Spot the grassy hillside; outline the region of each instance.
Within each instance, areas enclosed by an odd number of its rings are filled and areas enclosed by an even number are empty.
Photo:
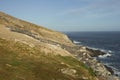
[[[41,26],[36,25],[32,23],[21,20],[11,16],[2,12],[0,12],[0,24],[1,24],[9,28],[13,31],[18,32],[24,34],[26,34],[33,37],[37,39],[44,39],[52,41],[63,44],[68,45],[73,45],[71,41],[69,40],[67,36],[59,32],[54,31],[43,27]]]
[[[22,20],[15,18],[7,14],[0,12],[0,80],[98,80],[92,69],[86,65],[76,59],[72,54],[74,54],[74,50],[70,53],[71,50],[67,50],[75,46],[67,36],[61,33],[47,29],[41,26],[36,25]]]
[[[25,44],[17,42],[13,42],[2,39],[0,39],[0,80],[35,80],[96,80],[93,71],[82,63],[78,61],[74,58],[70,56],[62,56],[58,55],[46,54],[45,53],[40,51],[39,47],[36,47],[32,48],[29,46]]]

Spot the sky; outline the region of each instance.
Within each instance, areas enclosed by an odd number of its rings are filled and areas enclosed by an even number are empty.
[[[21,19],[29,21],[36,24],[44,26],[47,28],[59,31],[120,31],[120,0],[0,0],[0,11],[4,12],[11,15]]]

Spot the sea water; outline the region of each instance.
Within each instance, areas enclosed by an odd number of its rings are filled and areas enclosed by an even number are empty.
[[[97,49],[107,53],[107,54],[102,56],[101,54],[97,59],[104,63],[106,65],[112,68],[119,77],[120,75],[120,32],[65,32],[71,40],[77,44],[78,44],[82,45],[87,46],[93,49]]]

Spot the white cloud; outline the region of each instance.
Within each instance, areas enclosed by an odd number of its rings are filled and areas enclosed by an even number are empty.
[[[70,15],[68,16],[72,15],[70,16],[78,15],[83,17],[83,16],[87,17],[85,16],[98,16],[96,17],[101,16],[99,17],[104,16],[102,17],[116,14],[119,14],[120,12],[120,8],[119,10],[120,4],[120,0],[83,0],[89,3],[85,5],[84,6],[73,9],[66,10],[60,13],[57,14],[60,15],[64,16],[63,15],[65,16]],[[80,1],[84,1],[82,0],[77,0]]]

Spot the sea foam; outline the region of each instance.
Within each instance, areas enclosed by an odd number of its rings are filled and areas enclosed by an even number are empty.
[[[73,43],[76,44],[80,44],[81,42],[73,40]]]

